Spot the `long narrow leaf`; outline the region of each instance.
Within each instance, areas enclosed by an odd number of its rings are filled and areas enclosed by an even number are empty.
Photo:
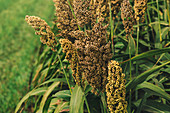
[[[65,102],[60,104],[56,107],[56,108],[54,112],[55,113],[60,113],[63,109],[69,105],[69,102]]]
[[[157,86],[152,84],[153,83],[146,82],[144,82],[140,84],[137,86],[137,89],[143,89],[147,91],[148,89],[150,91],[149,94],[152,92],[152,94],[163,97],[164,98],[168,100],[170,100],[170,95],[167,93],[161,88]]]
[[[84,97],[83,99],[84,93],[82,91],[81,87],[76,85],[74,89],[73,90],[71,97],[70,106],[70,113],[83,113],[83,110],[81,109],[82,107],[82,101],[84,104]]]
[[[126,90],[128,93],[129,90],[134,88],[139,84],[145,81],[148,76],[156,71],[160,69],[166,65],[170,63],[170,61],[167,62],[159,66],[153,68],[147,71],[146,71],[138,76],[133,80],[129,81],[126,85]]]
[[[131,58],[131,61],[134,61],[148,57],[160,54],[167,52],[170,52],[170,48],[163,48],[161,49],[151,50],[147,52],[142,53]],[[127,60],[121,63],[123,63],[130,61],[128,60],[130,59]]]
[[[36,112],[38,113],[42,113],[43,111],[44,106],[46,101],[48,97],[55,87],[56,87],[61,83],[59,82],[55,82],[49,87],[48,88],[44,95],[40,104],[40,107],[38,111]]]
[[[144,104],[143,110],[154,113],[170,113],[170,106],[164,104],[151,100],[149,100],[149,102],[148,100],[146,104]]]
[[[47,87],[45,87],[41,88],[35,89],[26,94],[17,105],[16,110],[15,108],[15,113],[17,113],[19,109],[23,103],[25,101],[30,97],[34,95],[38,95],[44,93],[47,89]]]

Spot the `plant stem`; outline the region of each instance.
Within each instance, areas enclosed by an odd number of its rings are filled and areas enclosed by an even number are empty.
[[[131,35],[129,38],[129,55],[130,63],[129,61],[130,65],[130,71],[129,69],[130,73],[130,82],[132,80],[132,76],[131,67]],[[131,112],[131,90],[130,88],[129,95],[129,112]]]
[[[160,42],[160,48],[162,48],[162,40],[161,31],[160,20],[159,9],[159,5],[158,0],[156,0],[157,4],[158,17],[159,29]]]
[[[136,42],[137,44],[136,51],[136,55],[138,55],[139,41],[139,19],[137,22],[137,38]],[[136,76],[138,76],[138,61],[136,61]],[[135,98],[137,101],[138,97],[138,91],[136,89],[135,94]]]
[[[60,56],[58,54],[58,58],[60,62],[60,64],[63,69],[64,74],[69,88],[71,95],[72,93],[69,81],[66,73],[63,65],[62,66],[62,62]]]
[[[111,2],[109,0],[109,5],[110,15],[110,19],[111,33],[111,39],[112,43],[111,45],[113,56],[114,54],[114,46],[112,45],[114,45],[113,41],[114,35],[114,23],[112,19],[111,5]]]
[[[85,100],[85,102],[88,112],[89,113],[90,113],[90,111],[88,103],[85,95],[84,94],[85,98],[84,96]]]

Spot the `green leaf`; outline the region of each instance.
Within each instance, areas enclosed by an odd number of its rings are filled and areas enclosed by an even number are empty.
[[[128,93],[129,90],[134,88],[139,84],[145,81],[148,76],[156,71],[160,69],[166,65],[170,63],[170,61],[169,61],[165,63],[159,66],[158,66],[146,71],[138,76],[133,80],[129,81],[126,85],[126,90]]]
[[[56,79],[51,79],[44,82],[39,85],[40,86],[53,82],[62,82],[67,83],[66,79],[64,78],[54,78]]]
[[[162,29],[162,31],[161,36],[164,37],[168,34],[168,32],[170,29],[170,27],[166,27]]]
[[[63,109],[69,105],[69,102],[64,102],[60,104],[59,104],[56,108],[54,112],[55,113],[60,113]]]
[[[103,92],[101,95],[101,99],[103,106],[102,105],[103,111],[103,113],[107,113],[107,104],[105,98],[106,100],[105,94]]]
[[[137,108],[137,112],[135,113],[141,113],[142,107],[143,105],[146,101],[146,97],[147,93],[145,93],[138,107]]]
[[[41,100],[39,111],[38,109],[37,113],[42,113],[43,111],[43,110],[45,103],[46,102],[48,97],[55,87],[56,87],[61,83],[59,82],[55,82],[50,86],[49,86],[47,90],[43,96],[42,101]]]
[[[162,104],[162,103],[151,100],[147,101],[147,102],[145,105],[144,103],[143,110],[154,113],[170,113],[170,106],[166,105],[167,104]]]
[[[168,22],[162,21],[158,22],[160,21],[157,21],[153,22],[149,24],[150,26],[154,24],[159,24],[160,23],[162,25],[168,26],[170,24]]]
[[[82,91],[81,87],[76,85],[74,89],[73,90],[71,97],[70,106],[70,113],[83,113],[82,107],[84,103],[84,93]]]
[[[161,88],[157,86],[152,84],[153,83],[146,82],[144,82],[140,84],[137,86],[137,89],[143,89],[147,92],[149,89],[149,95],[152,91],[152,94],[163,97],[164,98],[168,100],[170,100],[170,95],[167,93]]]
[[[133,37],[129,37],[129,39],[131,43],[128,43],[128,46],[125,53],[129,53],[129,45],[131,48],[131,54],[135,54],[136,50],[136,45]]]
[[[145,102],[142,106],[142,111],[145,112],[143,111],[147,112],[146,111],[150,113],[169,113],[170,111],[170,106],[166,105],[168,104],[163,104],[159,102],[152,100],[147,100],[146,103]],[[140,98],[137,102],[133,102],[133,103],[137,108],[139,104],[140,104],[141,100]]]
[[[92,88],[90,85],[86,85],[88,86],[86,87],[84,93],[85,91],[85,95],[86,94],[93,89]]]
[[[140,60],[145,58],[148,57],[161,54],[163,53],[170,52],[170,48],[168,47],[166,48],[159,49],[153,50],[149,50],[151,51],[144,52],[135,56],[131,58],[131,62],[132,61]],[[128,57],[130,55],[126,54],[117,54],[119,55],[115,55],[113,56],[114,60],[116,58],[124,57]],[[122,64],[127,62],[130,61],[130,59],[127,60],[122,62]]]
[[[70,90],[63,90],[61,91],[60,91],[54,94],[53,97],[56,97],[68,100],[72,97],[71,96]]]
[[[47,87],[41,87],[43,88],[34,89],[25,95],[20,101],[17,105],[16,110],[15,108],[15,113],[17,113],[19,109],[23,103],[25,101],[30,97],[34,95],[39,95],[43,93],[47,90]]]

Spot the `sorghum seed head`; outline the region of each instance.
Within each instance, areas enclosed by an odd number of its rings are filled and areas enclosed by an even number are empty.
[[[125,93],[126,91],[125,86],[125,82],[124,84],[125,78],[124,80],[125,75],[122,72],[122,68],[120,67],[118,62],[111,60],[108,64],[108,78],[107,76],[108,83],[106,85],[107,104],[109,109],[111,113],[127,113],[127,102],[125,100]]]
[[[145,12],[147,8],[147,1],[149,0],[135,0],[134,7],[135,13],[135,17],[136,21],[139,21],[141,17],[141,20],[143,23],[144,19]]]
[[[67,39],[60,39],[59,41],[61,45],[62,49],[63,47],[63,52],[66,53],[66,57],[65,57],[69,62],[71,64],[71,68],[73,72],[73,73],[72,75],[75,80],[76,84],[80,85],[84,83],[81,82],[82,75],[81,77],[81,69],[79,63],[78,54],[76,49],[72,43],[72,42]]]
[[[122,4],[121,5],[121,16],[125,30],[125,31],[127,35],[126,36],[128,37],[132,31],[133,34],[133,27],[134,19],[132,7],[130,4],[129,0],[123,0]]]
[[[42,43],[48,45],[46,46],[52,47],[52,50],[55,51],[56,51],[55,44],[56,46],[57,42],[55,38],[55,36],[50,27],[44,20],[38,17],[34,16],[30,16],[26,15],[25,19],[29,25],[33,27],[34,28],[36,32],[34,33],[37,35],[41,35],[40,39]]]

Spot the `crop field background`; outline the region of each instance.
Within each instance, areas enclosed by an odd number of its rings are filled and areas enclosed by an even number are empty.
[[[0,113],[12,113],[14,110],[17,104],[22,96],[25,95],[28,90],[29,77],[31,76],[32,68],[35,59],[37,55],[37,48],[39,48],[40,44],[39,37],[35,36],[34,31],[33,29],[29,27],[25,21],[25,15],[29,14],[33,15],[37,15],[42,17],[46,20],[49,20],[50,18],[53,14],[54,8],[53,4],[51,0],[27,0],[29,1],[23,0],[0,0]]]

